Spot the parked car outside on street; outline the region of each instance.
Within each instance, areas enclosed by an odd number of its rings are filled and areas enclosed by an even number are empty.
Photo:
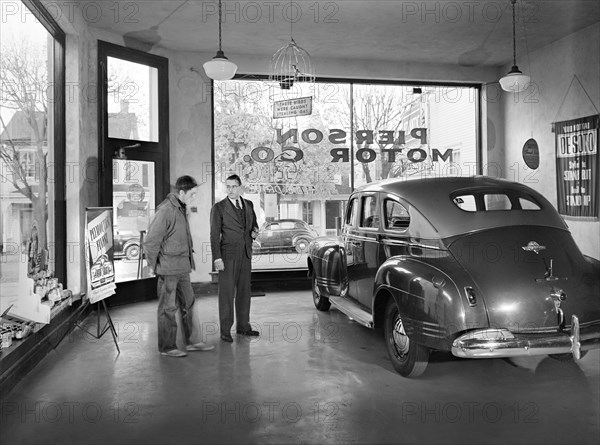
[[[560,360],[578,360],[587,350],[600,347],[600,262],[581,253],[563,219],[543,195],[522,184],[480,176],[384,181],[367,185],[350,196],[340,237],[318,237],[310,243],[307,262],[312,282],[313,302],[318,310],[327,311],[332,305],[360,324],[370,328],[382,328],[389,356],[395,369],[403,376],[414,377],[425,372],[431,350],[446,351],[463,358],[485,358],[547,355]]]
[[[140,234],[133,231],[117,231],[114,234],[114,255],[115,259],[124,258],[131,260],[138,260],[140,253]]]
[[[310,241],[317,237],[318,233],[305,222],[298,219],[281,219],[266,222],[260,227],[259,234],[253,244],[253,251],[256,253],[270,253],[287,252],[295,250],[299,253],[303,253],[307,252]]]

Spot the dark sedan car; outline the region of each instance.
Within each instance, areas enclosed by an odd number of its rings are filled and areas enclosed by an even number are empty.
[[[308,268],[312,278],[313,300],[318,310],[327,311],[332,304],[355,321],[371,328],[382,326],[389,355],[395,369],[405,377],[417,376],[425,371],[431,350],[449,351],[457,357],[470,358],[508,357],[548,354],[557,359],[578,359],[589,349],[600,347],[600,262],[581,253],[561,216],[541,194],[522,184],[480,176],[467,178],[433,178],[404,181],[393,180],[368,185],[350,196],[341,236],[316,238],[309,247]]]
[[[307,251],[309,242],[319,235],[306,222],[296,219],[283,219],[265,222],[260,229],[259,234],[254,243],[253,250],[260,253],[269,252],[285,252],[295,249],[298,253],[303,253]]]
[[[137,260],[140,254],[140,234],[132,231],[117,231],[114,235],[114,254],[115,258],[122,258],[124,257],[129,260]]]

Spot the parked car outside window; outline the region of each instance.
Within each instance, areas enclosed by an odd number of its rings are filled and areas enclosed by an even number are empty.
[[[297,219],[283,219],[265,222],[259,230],[259,234],[253,244],[253,251],[256,253],[268,253],[286,252],[295,250],[299,253],[306,253],[309,243],[319,234],[305,222]]]
[[[114,233],[114,255],[115,259],[124,258],[131,260],[138,260],[140,253],[140,234],[133,231],[122,231],[116,230]]]

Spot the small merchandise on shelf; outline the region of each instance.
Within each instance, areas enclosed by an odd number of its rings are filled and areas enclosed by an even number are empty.
[[[34,281],[23,288],[23,294],[20,299],[8,308],[0,317],[0,328],[1,338],[0,351],[11,346],[14,340],[24,339],[33,332],[37,323],[46,324],[57,314],[73,303],[73,296],[71,291],[63,288],[62,284],[54,277],[54,273],[46,268],[36,272],[29,277]],[[27,304],[33,307],[46,307],[45,312],[49,315],[43,322],[31,315],[38,311],[26,311]]]
[[[3,333],[10,332],[13,339],[22,339],[28,336],[32,331],[35,324],[34,322],[30,322],[18,320],[8,316],[4,316],[0,328]]]
[[[71,305],[72,301],[72,292],[67,289],[63,289],[63,285],[54,276],[54,272],[50,270],[42,270],[32,276],[33,282],[33,291],[40,299],[41,304],[48,305],[52,310],[57,305],[67,299],[69,299],[68,305]]]
[[[35,322],[24,321],[16,319],[10,316],[3,315],[0,325],[0,335],[1,337],[0,350],[8,348],[12,345],[13,341],[23,339],[29,335],[34,330]]]
[[[0,346],[0,351],[9,347],[12,345],[12,341],[13,335],[11,330],[7,328],[0,326],[0,335],[1,339]]]

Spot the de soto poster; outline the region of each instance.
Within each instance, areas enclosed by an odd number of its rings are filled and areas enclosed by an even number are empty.
[[[116,288],[113,255],[113,234],[112,215],[113,211],[111,207],[104,208],[90,208],[86,209],[86,268],[88,276],[88,296],[90,303],[95,303],[108,297],[114,294]]]
[[[599,115],[594,115],[586,117],[555,123],[554,128],[556,140],[557,199],[559,213],[565,216],[599,218],[599,200],[600,190],[599,169],[600,159],[598,155]]]

